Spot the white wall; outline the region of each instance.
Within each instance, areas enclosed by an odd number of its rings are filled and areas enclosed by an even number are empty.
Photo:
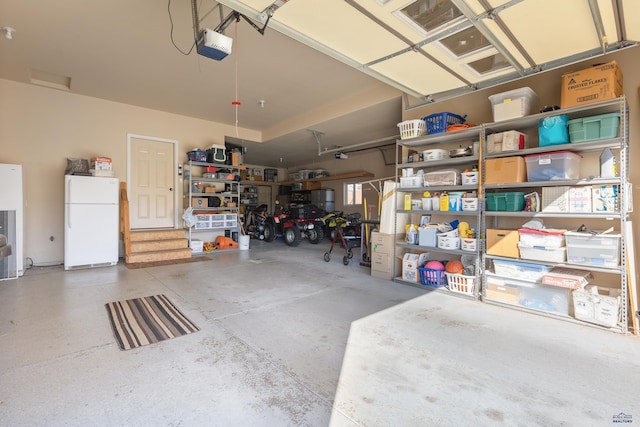
[[[126,178],[126,145],[128,133],[178,140],[179,162],[186,161],[186,152],[196,147],[204,148],[212,144],[223,144],[225,135],[235,134],[235,128],[221,124],[133,106],[0,79],[0,163],[15,163],[23,165],[25,184],[25,257],[30,258],[37,265],[57,264],[63,262],[64,186],[64,174],[67,158],[90,158],[98,155],[112,158],[116,176],[123,182]],[[254,131],[240,129],[241,137],[250,140],[261,140],[261,135]],[[182,183],[177,186],[182,191]]]

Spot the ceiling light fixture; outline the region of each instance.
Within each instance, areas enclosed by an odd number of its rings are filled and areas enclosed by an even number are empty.
[[[6,26],[2,26],[4,27],[0,27],[0,30],[5,32],[5,38],[9,40],[13,39],[13,34],[16,30],[14,28]]]

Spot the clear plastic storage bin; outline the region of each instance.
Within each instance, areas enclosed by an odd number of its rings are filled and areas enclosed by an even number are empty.
[[[533,106],[538,103],[538,98],[535,92],[527,86],[519,89],[509,91],[489,96],[489,99],[492,104],[494,121],[499,121],[526,116],[530,114],[532,110],[534,110]]]
[[[527,175],[527,180],[530,182],[556,180],[570,180],[579,179],[580,173],[581,156],[577,154],[567,151],[558,151],[549,153],[535,154],[525,156]]]

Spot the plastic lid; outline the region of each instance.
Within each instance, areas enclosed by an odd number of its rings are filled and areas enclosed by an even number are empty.
[[[566,230],[549,229],[543,230],[531,229],[525,228],[521,228],[517,230],[520,232],[533,234],[546,235],[564,235],[566,231]]]
[[[531,158],[544,156],[565,155],[567,155],[575,157],[582,157],[582,156],[576,153],[570,151],[564,150],[558,150],[560,151],[555,151],[536,154],[525,155],[525,161],[527,158]]]

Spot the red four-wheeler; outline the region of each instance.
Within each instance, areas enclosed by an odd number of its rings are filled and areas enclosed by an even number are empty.
[[[274,215],[270,216],[266,215],[266,205],[262,205],[247,214],[248,222],[245,226],[248,234],[255,238],[269,242],[273,241],[278,236],[282,236],[286,244],[290,246],[298,246],[303,237],[306,237],[311,244],[316,244],[324,238],[324,231],[322,225],[322,212],[314,206],[295,207],[289,210],[280,209],[278,206]]]

